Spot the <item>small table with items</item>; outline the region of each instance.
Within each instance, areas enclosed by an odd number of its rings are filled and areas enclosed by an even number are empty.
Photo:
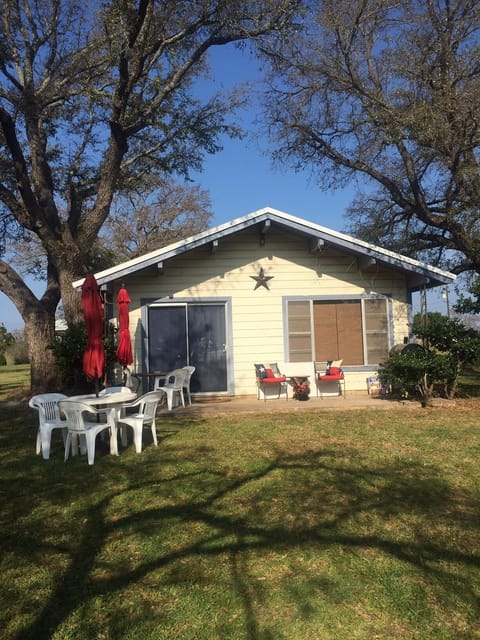
[[[310,390],[309,375],[290,375],[289,378],[289,382],[293,389],[293,398],[297,400],[309,400]]]

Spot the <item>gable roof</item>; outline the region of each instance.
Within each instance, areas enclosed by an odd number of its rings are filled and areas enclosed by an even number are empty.
[[[304,237],[308,241],[311,251],[320,250],[327,245],[350,254],[358,258],[360,267],[364,269],[379,264],[402,271],[407,275],[407,288],[412,292],[424,287],[430,288],[451,283],[457,277],[449,272],[357,239],[353,237],[274,209],[267,207],[223,224],[102,271],[94,274],[99,285],[104,284],[124,277],[150,266],[160,265],[169,259],[205,245],[215,248],[221,239],[251,227],[258,227],[259,236],[267,234],[270,228],[277,227]],[[83,282],[83,278],[72,283],[74,288],[79,288]]]

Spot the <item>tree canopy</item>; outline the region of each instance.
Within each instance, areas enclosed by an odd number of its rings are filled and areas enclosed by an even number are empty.
[[[173,181],[165,176],[158,176],[150,187],[148,199],[143,193],[136,194],[132,193],[128,198],[120,198],[113,204],[111,213],[103,227],[97,241],[100,253],[108,252],[110,257],[108,266],[140,256],[172,243],[186,238],[207,229],[212,215],[210,195],[197,185],[183,184]]]
[[[278,161],[291,163],[298,170],[309,169],[322,186],[333,187],[357,180],[362,186],[350,209],[351,231],[368,241],[440,264],[456,273],[480,271],[480,176],[479,165],[480,119],[480,4],[475,0],[407,0],[400,2],[389,0],[325,0],[306,3],[309,9],[301,29],[295,36],[263,49],[272,69],[265,107]]]
[[[212,215],[210,194],[197,184],[176,181],[169,175],[148,176],[139,190],[115,196],[112,202],[111,211],[84,261],[84,266],[88,271],[97,272],[149,252],[207,229]],[[45,278],[45,270],[46,258],[38,239],[32,234],[22,240],[18,239],[9,252],[9,263],[20,273],[41,280]]]
[[[193,82],[206,73],[207,53],[213,47],[265,39],[287,27],[298,3],[288,0],[242,1],[212,0],[113,0],[98,4],[69,0],[3,0],[0,29],[0,289],[13,301],[25,322],[25,335],[31,352],[33,389],[48,386],[55,366],[46,348],[53,342],[54,313],[61,297],[67,321],[79,320],[79,302],[70,282],[84,274],[87,254],[109,214],[114,196],[136,189],[147,176],[168,172],[188,175],[189,168],[199,169],[204,154],[218,151],[220,134],[238,132],[226,117],[238,101],[216,95],[202,99],[193,90]],[[47,281],[44,295],[38,300],[8,261],[8,243],[30,233],[37,236],[45,256]]]

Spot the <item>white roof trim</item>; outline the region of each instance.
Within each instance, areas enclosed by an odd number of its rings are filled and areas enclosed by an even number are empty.
[[[96,280],[100,284],[115,280],[174,256],[203,245],[215,238],[229,235],[260,221],[265,218],[271,218],[275,221],[285,224],[307,234],[317,234],[332,244],[362,254],[370,255],[374,254],[379,258],[384,257],[388,263],[393,263],[409,271],[437,276],[441,281],[452,282],[456,279],[455,275],[449,272],[408,257],[371,244],[348,235],[269,207],[265,207],[238,218],[154,251],[99,272],[95,274]],[[77,289],[82,285],[84,278],[72,282],[72,286]]]

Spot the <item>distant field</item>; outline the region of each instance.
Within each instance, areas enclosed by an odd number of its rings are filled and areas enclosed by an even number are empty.
[[[5,400],[12,396],[22,395],[22,391],[29,389],[30,385],[30,364],[24,365],[9,365],[0,367],[0,401]]]

